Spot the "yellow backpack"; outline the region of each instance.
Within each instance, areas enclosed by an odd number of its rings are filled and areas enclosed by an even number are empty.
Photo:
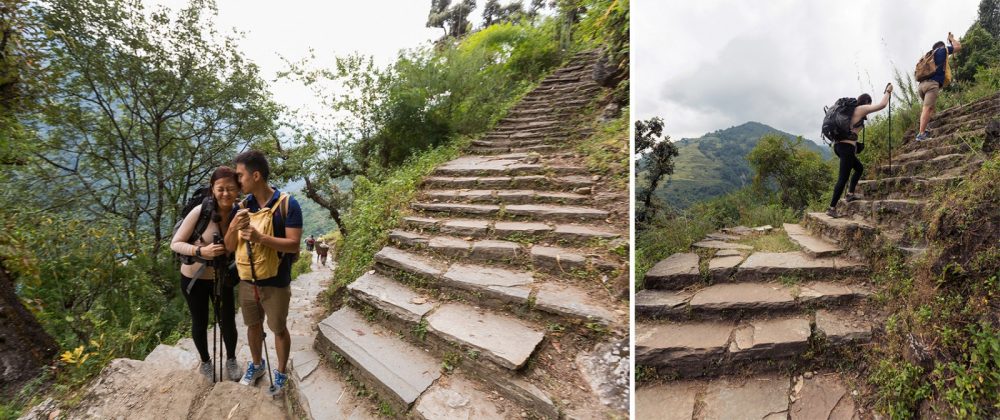
[[[250,279],[254,281],[268,279],[276,276],[282,259],[278,252],[272,248],[264,246],[252,246],[249,242],[241,239],[238,243],[235,257],[239,276],[243,280]],[[275,211],[285,208],[288,198],[288,194],[282,192],[272,207],[264,207],[254,213],[250,213],[250,225],[262,234],[274,236],[273,216]],[[251,246],[253,257],[253,265],[251,266],[250,258],[247,251],[247,246]],[[282,216],[287,214],[284,210]]]

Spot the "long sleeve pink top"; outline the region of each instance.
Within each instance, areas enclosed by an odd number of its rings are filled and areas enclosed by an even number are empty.
[[[206,246],[212,244],[213,234],[217,232],[222,234],[218,223],[210,222],[202,235],[193,244],[185,242],[193,233],[199,215],[201,210],[201,205],[198,205],[189,212],[185,218],[172,239],[171,245],[171,249],[179,254],[184,255],[195,256],[196,249],[200,246]],[[182,264],[180,270],[182,275],[188,278],[192,278],[201,266],[202,262],[196,262],[193,264]],[[214,269],[208,266],[199,278],[209,280],[214,280]]]

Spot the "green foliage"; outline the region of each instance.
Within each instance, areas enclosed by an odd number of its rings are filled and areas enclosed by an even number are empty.
[[[398,224],[400,213],[416,194],[420,181],[437,166],[457,156],[459,149],[465,145],[468,141],[457,141],[453,144],[436,148],[417,155],[396,169],[388,172],[378,178],[369,180],[366,176],[356,178],[354,187],[356,196],[354,204],[344,220],[351,233],[339,248],[337,256],[338,263],[331,288],[336,289],[352,282],[371,266],[374,254],[387,242],[389,230]]]
[[[302,250],[299,254],[299,258],[292,266],[291,273],[291,277],[294,281],[299,275],[311,272],[311,263],[313,259],[313,254],[308,251]]]
[[[641,179],[641,183],[637,181],[636,195],[637,201],[635,220],[641,223],[645,222],[654,212],[652,200],[654,193],[659,184],[662,177],[671,175],[674,170],[674,159],[679,155],[676,147],[670,140],[669,136],[663,136],[664,121],[659,117],[654,117],[646,121],[636,120],[635,125],[635,153],[640,155],[645,161],[646,176]]]
[[[951,414],[958,418],[985,418],[1000,411],[1000,401],[996,400],[1000,392],[1000,331],[987,322],[967,325],[965,333],[969,340],[961,344],[962,352],[956,360],[939,366],[934,373],[940,379],[936,382],[936,386],[943,389],[943,395],[951,409]]]
[[[1000,39],[1000,1],[996,0],[981,0],[978,9],[978,17],[977,24],[981,25],[983,28],[995,38]]]
[[[870,379],[874,383],[879,386],[878,392],[878,405],[893,418],[915,418],[919,402],[930,395],[931,389],[929,385],[919,381],[925,370],[902,360],[891,360],[887,359],[879,361]]]
[[[798,210],[804,209],[810,202],[816,200],[820,195],[832,183],[831,167],[819,154],[805,148],[801,137],[791,140],[783,136],[771,134],[762,137],[746,158],[754,172],[754,186],[759,189],[774,190],[782,205]]]
[[[988,32],[977,22],[971,26],[961,40],[962,49],[955,57],[953,68],[955,82],[974,82],[976,74],[979,69],[1000,63],[1000,46],[996,37]]]
[[[628,129],[629,113],[624,111],[622,116],[598,126],[594,134],[580,142],[576,149],[584,156],[588,170],[593,173],[608,177],[613,187],[623,190],[628,188],[629,173],[628,140]]]

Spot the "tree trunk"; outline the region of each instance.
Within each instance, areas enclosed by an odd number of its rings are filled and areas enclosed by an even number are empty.
[[[40,368],[48,364],[57,353],[59,347],[54,340],[42,327],[32,314],[23,306],[16,293],[12,276],[0,265],[0,391],[0,397],[10,397],[19,390],[22,385],[39,374]]]
[[[327,209],[337,225],[338,229],[344,238],[348,237],[348,232],[341,218],[338,208],[329,200],[323,198],[313,184],[311,180],[308,176],[303,177],[306,185],[305,189],[307,197],[314,201],[322,207]]]

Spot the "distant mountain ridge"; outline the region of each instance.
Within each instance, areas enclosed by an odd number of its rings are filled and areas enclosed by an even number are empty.
[[[661,180],[660,185],[655,193],[658,198],[668,203],[675,208],[686,208],[697,202],[723,195],[750,183],[753,175],[746,157],[755,146],[761,137],[767,134],[776,134],[792,139],[799,137],[757,122],[748,122],[741,125],[715,131],[698,138],[687,138],[674,142],[680,154],[676,157],[674,174],[667,180]],[[809,150],[819,153],[827,160],[832,156],[830,149],[805,138],[802,145]],[[643,159],[636,163],[639,179],[645,179],[646,163]]]

